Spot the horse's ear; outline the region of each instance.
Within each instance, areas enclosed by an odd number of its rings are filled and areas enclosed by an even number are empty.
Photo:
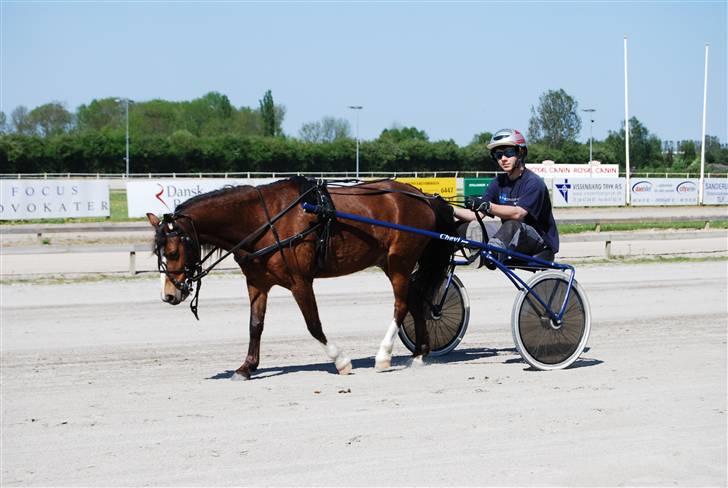
[[[155,228],[159,226],[160,222],[159,218],[154,214],[152,213],[147,213],[146,215],[151,225]]]

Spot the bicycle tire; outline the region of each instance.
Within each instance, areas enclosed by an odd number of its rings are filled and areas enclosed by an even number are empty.
[[[466,333],[469,320],[470,305],[468,296],[464,286],[457,276],[453,275],[450,287],[441,311],[438,316],[433,315],[430,306],[426,306],[426,325],[429,337],[430,355],[435,357],[447,354],[457,347]],[[415,352],[415,329],[413,316],[409,312],[399,330],[399,338],[410,352]],[[443,282],[433,301],[437,302],[441,299],[445,282]]]
[[[535,293],[553,310],[558,313],[563,302],[569,279],[565,273],[556,271],[545,271],[536,274],[528,283],[532,291],[525,289],[520,291],[514,303],[512,315],[512,334],[518,352],[529,365],[540,370],[556,370],[568,367],[580,356],[586,346],[589,337],[591,325],[591,312],[587,296],[578,282],[574,280],[561,325],[554,324],[548,317],[543,306],[531,295]]]

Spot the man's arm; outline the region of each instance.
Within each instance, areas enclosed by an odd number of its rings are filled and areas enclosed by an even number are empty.
[[[529,213],[525,209],[519,206],[503,205],[499,204],[491,203],[489,211],[494,217],[498,217],[504,220],[512,220],[523,221]]]

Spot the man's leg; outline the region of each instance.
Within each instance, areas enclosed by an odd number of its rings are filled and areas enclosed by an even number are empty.
[[[503,222],[499,229],[490,240],[491,245],[530,255],[538,253],[544,246],[544,241],[536,230],[531,226],[519,221],[511,220]],[[498,253],[497,258],[502,261],[506,256],[502,253]]]

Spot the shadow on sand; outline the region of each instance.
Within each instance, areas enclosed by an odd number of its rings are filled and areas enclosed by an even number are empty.
[[[426,362],[430,364],[443,364],[469,362],[500,356],[510,356],[504,360],[503,364],[525,363],[518,355],[516,348],[509,348],[469,348],[457,349],[444,356],[427,358]],[[259,379],[294,373],[318,371],[333,374],[338,374],[332,362],[322,362],[324,363],[307,364],[260,368],[252,375],[251,380]],[[357,369],[369,369],[374,368],[374,356],[352,359],[353,375]],[[390,372],[407,367],[412,360],[412,356],[406,355],[395,355],[392,359],[392,369],[385,371]],[[589,358],[583,358],[578,360],[567,369],[572,369],[600,365],[602,361]],[[227,370],[205,379],[211,380],[230,379],[235,374],[235,370]],[[529,366],[525,370],[530,371],[541,371]],[[584,353],[588,352],[589,348],[585,348]]]

